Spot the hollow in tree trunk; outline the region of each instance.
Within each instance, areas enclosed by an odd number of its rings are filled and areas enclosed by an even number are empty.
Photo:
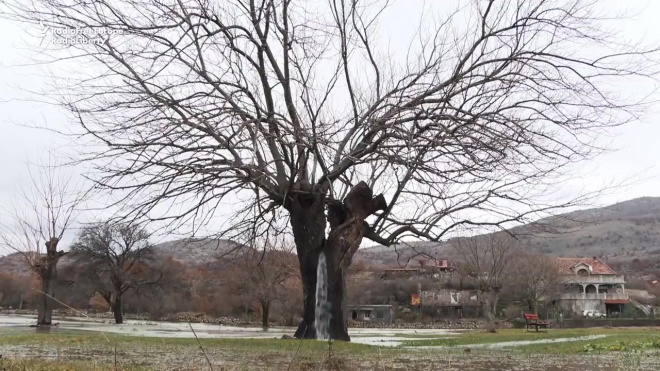
[[[331,339],[337,340],[350,341],[345,316],[345,304],[346,284],[345,273],[351,263],[353,256],[361,242],[367,226],[365,219],[378,210],[384,210],[387,206],[384,197],[380,195],[374,198],[371,189],[363,182],[359,182],[349,193],[343,202],[337,201],[328,201],[328,213],[326,221],[325,208],[325,195],[320,192],[299,193],[286,206],[290,213],[290,219],[297,250],[303,287],[304,307],[303,319],[294,335],[298,338],[316,338],[315,323],[317,268],[320,253],[324,252],[327,262],[328,300],[330,304],[330,315],[329,334]],[[325,235],[327,221],[330,225],[330,232],[326,240]]]

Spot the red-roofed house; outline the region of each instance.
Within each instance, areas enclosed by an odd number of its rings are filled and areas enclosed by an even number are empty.
[[[597,257],[591,258],[557,258],[556,262],[558,271],[562,276],[564,287],[559,299],[561,306],[577,313],[581,313],[586,310],[595,310],[610,316],[616,313],[622,313],[623,305],[629,302],[628,295],[625,291],[625,280],[623,276],[619,275]]]

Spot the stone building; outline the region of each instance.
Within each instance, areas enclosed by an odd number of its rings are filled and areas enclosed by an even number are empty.
[[[395,313],[394,308],[390,305],[346,305],[346,317],[350,320],[361,322],[370,322],[391,324],[395,322]]]
[[[559,296],[559,305],[565,309],[581,314],[586,310],[597,311],[612,316],[622,313],[624,304],[629,303],[629,297],[625,290],[625,279],[622,275],[618,275],[606,264],[596,257],[591,258],[557,258],[556,264],[564,288]]]

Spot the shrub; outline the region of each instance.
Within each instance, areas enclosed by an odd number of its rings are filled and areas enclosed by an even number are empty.
[[[515,328],[520,329],[525,327],[526,325],[526,323],[524,319],[520,318],[514,318],[509,322],[511,323],[513,328]]]

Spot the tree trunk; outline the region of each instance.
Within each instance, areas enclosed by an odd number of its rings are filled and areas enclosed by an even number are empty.
[[[346,272],[368,226],[365,221],[368,216],[379,210],[385,210],[387,205],[382,194],[374,198],[372,191],[365,182],[359,182],[348,194],[342,203],[335,200],[328,202],[327,221],[325,212],[325,195],[319,192],[299,193],[292,197],[286,206],[290,213],[290,220],[297,250],[303,286],[304,304],[304,317],[295,334],[296,338],[317,338],[314,326],[316,305],[317,266],[320,254],[324,253],[327,263],[328,302],[330,306],[329,333],[330,339],[350,341],[345,318]],[[325,234],[327,222],[330,224],[330,232],[326,241]]]
[[[263,301],[261,302],[262,308],[262,326],[265,331],[269,328],[269,316],[270,302]]]
[[[484,312],[486,319],[486,331],[492,333],[496,333],[495,323],[497,302],[498,302],[498,293],[495,291],[484,292]]]
[[[54,284],[57,277],[57,271],[56,266],[60,257],[64,255],[62,251],[57,252],[57,246],[60,240],[54,236],[49,241],[45,242],[46,248],[46,256],[42,257],[41,264],[38,268],[38,273],[42,281],[41,296],[38,305],[38,326],[47,326],[52,324],[52,312],[55,284]]]
[[[117,324],[122,324],[123,322],[123,312],[122,299],[122,295],[120,294],[116,294],[114,300],[114,302],[112,306],[112,310],[114,315],[116,325]]]
[[[316,332],[314,326],[316,305],[315,300],[318,257],[325,244],[325,231],[326,227],[325,210],[325,197],[321,194],[299,194],[292,198],[288,207],[290,214],[290,221],[295,241],[301,276],[303,292],[303,318],[295,334],[295,338],[303,338],[312,339],[316,338]]]
[[[54,280],[56,276],[55,264],[50,264],[46,263],[41,273],[41,294],[38,303],[38,319],[37,326],[46,326],[52,324],[52,317],[54,290]]]

